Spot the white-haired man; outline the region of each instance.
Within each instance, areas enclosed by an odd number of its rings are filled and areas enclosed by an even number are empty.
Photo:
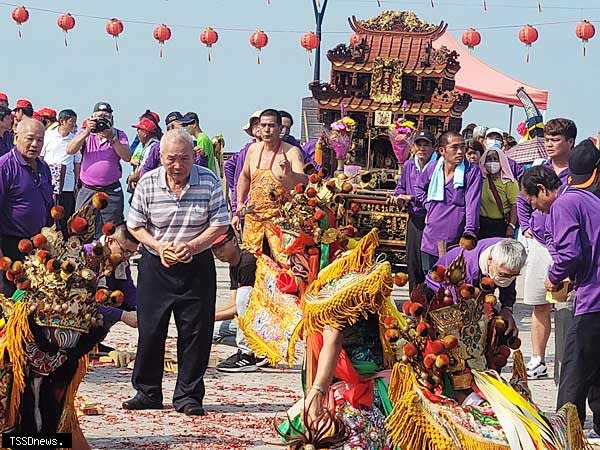
[[[499,291],[500,314],[507,322],[506,334],[518,335],[518,330],[512,314],[513,306],[516,301],[516,280],[525,264],[528,257],[524,245],[514,239],[496,238],[479,240],[476,246],[473,250],[465,250],[459,247],[452,249],[439,259],[438,264],[448,267],[463,250],[466,267],[466,283],[477,285],[483,276],[488,276],[493,280]],[[427,274],[427,285],[435,290],[439,285]]]
[[[162,390],[165,344],[171,313],[174,315],[178,333],[178,376],[172,403],[176,410],[187,415],[204,415],[203,402],[205,391],[203,377],[207,367],[211,348],[216,300],[216,273],[211,247],[214,240],[225,232],[229,224],[229,216],[219,180],[209,169],[194,165],[194,142],[190,134],[181,129],[173,129],[164,134],[160,144],[161,166],[143,176],[136,187],[127,222],[129,230],[142,243],[142,258],[139,263],[137,302],[139,338],[137,355],[131,381],[138,394],[123,403],[123,408],[131,410],[162,408],[163,399]]]

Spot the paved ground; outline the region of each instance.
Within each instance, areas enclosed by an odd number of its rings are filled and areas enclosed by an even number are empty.
[[[229,355],[233,349],[219,345],[214,348],[206,378],[207,395],[204,402],[209,415],[201,418],[190,418],[175,412],[170,403],[176,377],[174,373],[165,373],[164,388],[166,409],[161,411],[129,412],[121,409],[121,403],[134,393],[130,383],[131,370],[115,368],[112,364],[95,365],[87,376],[79,391],[79,401],[98,402],[104,409],[104,415],[80,417],[82,428],[92,448],[109,450],[132,449],[168,449],[172,450],[195,449],[282,449],[276,445],[277,437],[273,430],[274,417],[284,417],[286,409],[300,397],[300,371],[296,370],[239,374],[225,374],[217,372],[214,368],[216,361]],[[553,411],[556,391],[552,378],[531,382],[534,398],[544,411]],[[121,323],[113,328],[105,343],[118,348],[135,350],[137,332]],[[524,355],[529,351],[530,309],[520,303],[515,310],[521,332]],[[220,300],[228,296],[228,278],[226,267],[218,266],[218,291]],[[167,343],[167,351],[175,351],[176,328],[172,322]],[[548,351],[549,373],[553,370],[554,345],[552,336]],[[405,289],[394,293],[399,299],[406,296]]]

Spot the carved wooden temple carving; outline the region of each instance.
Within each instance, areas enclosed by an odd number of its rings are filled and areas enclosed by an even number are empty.
[[[461,69],[457,53],[444,47],[437,49],[431,44],[446,31],[447,24],[432,25],[420,20],[413,12],[386,11],[379,16],[362,22],[353,16],[349,21],[351,27],[362,39],[355,45],[341,44],[328,52],[327,56],[332,66],[329,83],[314,82],[309,85],[313,97],[317,100],[320,120],[323,124],[328,125],[340,118],[342,109],[358,123],[353,152],[354,162],[368,168],[379,168],[394,169],[395,161],[390,161],[391,149],[386,148],[387,128],[390,123],[402,117],[414,121],[419,129],[426,128],[438,135],[447,130],[461,131],[462,117],[472,98],[455,90],[455,75]]]

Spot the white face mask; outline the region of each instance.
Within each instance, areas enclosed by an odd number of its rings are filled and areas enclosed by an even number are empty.
[[[500,171],[501,167],[499,162],[486,162],[485,167],[487,171],[491,174],[496,174]]]
[[[497,287],[501,288],[505,288],[509,286],[515,279],[515,277],[501,277],[496,275],[491,277]]]
[[[486,139],[486,149],[502,149],[503,145],[503,141],[502,140],[494,139]]]

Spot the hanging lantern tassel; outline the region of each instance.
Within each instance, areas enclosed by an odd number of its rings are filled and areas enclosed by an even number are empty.
[[[487,12],[487,1],[485,0],[483,0],[483,7],[485,12]]]
[[[583,56],[586,57],[586,51],[589,40],[595,36],[595,28],[593,24],[588,20],[584,20],[577,25],[576,30],[576,36],[582,40],[583,46]]]
[[[124,31],[124,25],[120,20],[116,18],[112,18],[107,22],[106,27],[106,32],[114,38],[115,42],[115,47],[117,54],[119,51],[118,42],[118,38],[120,34]]]
[[[218,34],[215,30],[210,27],[206,27],[200,34],[199,38],[200,42],[206,46],[208,50],[208,60],[210,63],[212,59],[211,56],[212,46],[217,43],[219,38]]]
[[[542,10],[542,5],[540,0],[538,0],[538,10],[541,14]]]
[[[268,45],[268,37],[266,33],[262,30],[258,30],[251,35],[250,40],[250,44],[257,49],[257,60],[258,64],[261,64],[261,60],[260,57],[261,53],[261,49]]]
[[[261,50],[259,47],[257,50],[257,64],[259,65],[261,64],[261,60],[260,56],[261,54]]]
[[[74,28],[76,23],[74,17],[68,13],[63,15],[58,18],[57,23],[58,27],[62,29],[64,33],[64,39],[65,47],[69,46],[68,45],[67,36],[68,31]]]
[[[434,0],[431,0],[431,7],[434,8],[435,7]]]
[[[379,0],[377,0],[377,3],[378,7],[381,7],[381,1]]]
[[[527,44],[526,63],[529,63],[530,61],[530,53],[531,45],[529,44]]]
[[[527,49],[527,53],[526,62],[529,63],[530,59],[530,49],[533,43],[537,41],[539,36],[538,32],[536,28],[530,25],[525,25],[527,26],[522,27],[519,32],[518,37],[521,42],[526,45]]]
[[[154,39],[158,41],[160,50],[159,54],[161,59],[163,56],[163,51],[164,43],[170,39],[172,34],[170,28],[164,24],[160,24],[155,27],[153,31],[153,35]]]
[[[67,37],[67,33],[68,32],[64,31],[64,41],[65,47],[68,47]]]
[[[22,39],[21,29],[21,25],[29,20],[29,13],[27,9],[23,6],[18,7],[14,8],[11,15],[13,20],[15,21],[18,27],[18,37]]]

